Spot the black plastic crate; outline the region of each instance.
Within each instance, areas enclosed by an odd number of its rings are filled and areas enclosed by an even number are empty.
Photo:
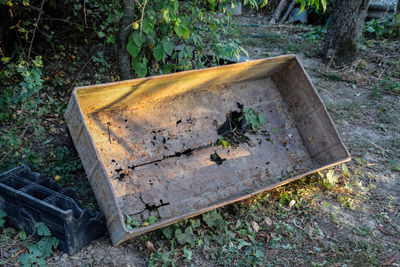
[[[40,174],[33,172],[26,166],[22,165],[0,175],[0,210],[4,210],[7,214],[6,220],[13,226],[18,229],[24,229],[28,233],[34,233],[36,222],[42,222],[48,226],[52,233],[59,241],[59,249],[66,252],[71,255],[75,254],[78,250],[92,241],[104,235],[105,231],[104,215],[98,211],[95,212],[83,209],[77,200],[76,193],[71,189],[64,189],[58,185],[58,183],[50,179],[41,177]]]

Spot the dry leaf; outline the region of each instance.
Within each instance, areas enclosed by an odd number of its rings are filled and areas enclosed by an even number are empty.
[[[145,245],[148,250],[151,251],[156,251],[154,244],[150,241],[145,241]]]
[[[265,224],[269,226],[271,226],[273,223],[270,218],[266,217],[264,219]]]
[[[259,226],[257,222],[253,221],[250,223],[252,228],[253,228],[255,232],[258,232],[259,230]]]

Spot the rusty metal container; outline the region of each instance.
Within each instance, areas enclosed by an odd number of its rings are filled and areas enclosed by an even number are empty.
[[[65,116],[72,137],[100,207],[106,216],[108,229],[114,246],[141,234],[246,198],[321,170],[350,160],[350,156],[342,142],[322,102],[304,69],[293,54],[224,66],[119,82],[76,88],[72,95]],[[245,141],[237,145],[225,147],[215,142],[221,137],[216,130],[225,123],[230,112],[239,111],[240,106],[257,111],[266,121],[257,132],[245,133]],[[126,214],[142,226],[128,230],[126,224]],[[156,222],[149,225],[143,223],[151,217],[158,218]],[[222,162],[213,161],[212,155],[217,153]]]

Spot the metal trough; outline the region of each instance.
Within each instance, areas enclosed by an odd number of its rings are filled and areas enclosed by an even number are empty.
[[[318,171],[350,160],[350,156],[342,142],[320,98],[300,63],[294,55],[289,55],[224,66],[106,84],[81,87],[74,90],[65,115],[70,132],[98,202],[107,219],[107,225],[113,244],[116,245],[132,237],[246,198]],[[244,133],[245,141],[235,146],[224,147],[215,143],[221,137],[217,132],[232,111],[240,111],[240,105],[261,113],[266,122],[259,131]],[[126,214],[142,225],[128,232],[126,225]],[[216,152],[223,161],[218,164],[211,158]],[[151,216],[158,219],[151,225],[143,224]]]

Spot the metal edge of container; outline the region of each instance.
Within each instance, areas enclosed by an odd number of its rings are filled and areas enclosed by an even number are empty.
[[[73,113],[74,105],[77,105],[79,112],[79,120],[81,121],[84,133],[88,139],[91,147],[94,151],[96,156],[97,164],[91,168],[85,164],[85,160],[82,161],[86,173],[92,186],[95,180],[102,180],[101,182],[105,183],[107,191],[109,191],[110,195],[103,191],[101,197],[99,192],[94,192],[100,206],[103,207],[103,202],[107,202],[111,200],[116,208],[112,214],[107,210],[103,209],[107,219],[107,227],[109,230],[112,243],[116,246],[135,236],[175,223],[185,218],[189,218],[226,205],[249,198],[258,194],[286,184],[319,171],[347,162],[351,160],[350,154],[344,145],[325,106],[312,83],[310,78],[295,55],[284,55],[282,56],[232,64],[237,65],[256,64],[262,62],[274,61],[291,62],[300,66],[307,80],[308,84],[317,96],[323,108],[323,112],[327,114],[329,119],[329,123],[333,128],[337,137],[340,141],[340,145],[345,149],[347,155],[342,159],[333,163],[316,168],[296,176],[244,195],[198,210],[181,215],[177,217],[165,219],[148,226],[138,228],[131,231],[126,230],[124,216],[118,204],[117,199],[98,151],[93,139],[90,133],[78,100],[77,92],[87,89],[99,89],[115,85],[129,85],[134,80],[129,80],[75,88],[72,95],[65,114],[65,118],[73,140],[79,155],[82,160],[85,157],[84,152],[77,144],[81,134],[74,134],[82,130],[73,129],[71,113]],[[186,71],[178,73],[155,76],[145,78],[133,79],[137,82],[163,78],[173,79],[173,78],[193,73],[206,72],[218,69],[230,68],[233,65],[227,65],[203,69]],[[96,172],[96,167],[100,167],[100,173]],[[117,216],[117,221],[114,220]]]

